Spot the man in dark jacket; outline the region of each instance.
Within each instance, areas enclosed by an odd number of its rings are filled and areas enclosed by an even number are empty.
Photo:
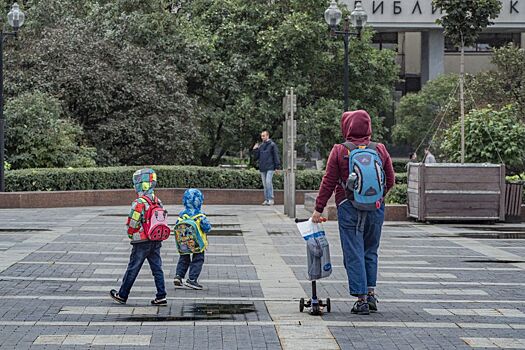
[[[261,205],[273,205],[274,203],[273,185],[272,181],[274,172],[279,169],[281,166],[278,146],[270,138],[269,131],[265,130],[261,133],[262,144],[257,144],[253,147],[255,159],[259,161],[259,168],[263,184],[265,200]]]

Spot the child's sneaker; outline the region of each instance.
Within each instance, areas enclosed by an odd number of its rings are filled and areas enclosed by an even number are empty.
[[[275,200],[269,200],[267,205],[272,206],[275,204],[274,201]]]
[[[127,300],[119,296],[117,291],[114,289],[113,288],[110,292],[110,295],[114,301],[120,304],[126,304]]]
[[[174,285],[177,287],[182,287],[183,285],[182,278],[178,276],[175,276],[175,277],[173,281]]]
[[[367,297],[367,304],[368,302],[370,312],[377,312],[377,305],[378,299],[374,296],[376,295],[370,295],[370,293]]]
[[[157,299],[157,298],[151,301],[152,306],[153,305],[158,306],[167,306],[167,299],[165,298]]]
[[[359,300],[355,302],[353,307],[351,311],[353,314],[364,315],[369,315],[370,313],[370,311],[369,306],[367,302],[363,300]]]
[[[188,287],[192,289],[198,290],[202,290],[203,289],[202,285],[200,285],[197,281],[193,281],[189,279],[186,279],[184,283],[184,286]]]

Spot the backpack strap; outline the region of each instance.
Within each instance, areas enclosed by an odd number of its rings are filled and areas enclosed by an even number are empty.
[[[348,150],[350,152],[360,147],[358,146],[357,146],[353,143],[349,141],[347,141],[341,144],[346,147]],[[368,145],[364,145],[367,149],[371,149],[375,151],[377,150],[377,143],[375,142],[369,142],[369,144]]]

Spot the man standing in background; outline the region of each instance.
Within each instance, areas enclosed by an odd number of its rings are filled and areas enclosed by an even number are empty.
[[[260,171],[264,189],[264,195],[265,199],[262,205],[274,205],[273,182],[273,175],[275,171],[280,169],[281,166],[278,146],[270,138],[270,133],[265,129],[261,134],[262,144],[256,143],[253,148],[255,159],[259,161],[259,171]]]

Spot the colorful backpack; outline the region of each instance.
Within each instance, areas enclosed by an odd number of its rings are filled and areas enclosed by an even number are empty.
[[[372,211],[380,208],[385,189],[385,175],[381,159],[376,149],[378,144],[371,142],[367,145],[361,145],[357,146],[350,142],[345,142],[343,145],[348,149],[349,167],[349,178],[344,187],[347,193],[347,197],[357,210]]]
[[[201,220],[205,217],[204,214],[198,214],[191,217],[185,213],[183,216],[178,218],[174,228],[174,232],[177,248],[180,254],[200,253],[206,250],[208,244],[206,235],[202,230],[200,226]]]
[[[159,202],[155,199],[154,203],[146,196],[140,197],[145,200],[149,204],[149,208],[147,210],[144,216],[144,220],[142,225],[144,233],[149,240],[154,241],[163,241],[169,238],[170,234],[170,229],[168,225],[168,212],[164,208],[160,206]]]

